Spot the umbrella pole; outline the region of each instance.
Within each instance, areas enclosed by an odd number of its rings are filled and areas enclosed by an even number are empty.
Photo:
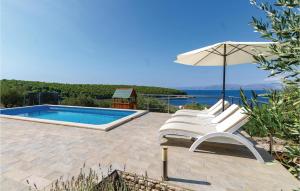
[[[224,106],[225,98],[225,88],[226,72],[226,44],[224,44],[224,48],[223,61],[223,81],[222,96],[222,100],[223,98],[222,103],[222,111],[226,110],[225,109],[225,104]]]

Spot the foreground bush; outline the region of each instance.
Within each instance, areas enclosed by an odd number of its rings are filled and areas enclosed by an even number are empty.
[[[283,90],[279,92],[275,91],[270,91],[267,95],[269,98],[269,104],[261,104],[259,103],[255,94],[249,103],[241,90],[241,97],[243,98],[243,102],[248,114],[250,117],[250,121],[245,128],[248,133],[252,136],[257,136],[261,137],[268,136],[269,138],[269,149],[270,153],[286,167],[293,175],[299,179],[300,171],[300,149],[299,145],[300,141],[300,118],[299,120],[300,112],[300,90],[297,86],[293,86],[289,85]],[[283,150],[273,152],[273,137],[277,137],[285,140],[286,144]]]
[[[74,176],[70,179],[64,180],[62,176],[61,178],[56,180],[51,186],[50,191],[128,191],[130,190],[128,186],[126,184],[121,178],[117,178],[114,176],[110,176],[104,177],[103,175],[99,175],[95,170],[89,169],[89,172],[86,174],[84,171],[86,170],[84,166],[83,169],[82,167],[78,176]],[[35,191],[41,190],[34,184],[36,183],[31,183],[27,180],[28,185],[29,184],[33,184],[33,187],[29,187],[29,190],[37,190]],[[108,176],[111,172],[111,170],[108,170]]]
[[[187,189],[181,187],[169,185],[162,181],[151,179],[147,177],[147,172],[145,176],[141,176],[123,171],[117,170],[112,171],[111,165],[109,169],[108,168],[107,176],[103,175],[99,164],[99,171],[91,169],[90,168],[87,174],[84,172],[86,171],[85,166],[81,169],[79,175],[70,179],[64,180],[62,177],[54,182],[51,186],[49,190],[52,191],[148,191],[153,190],[176,191],[183,191]],[[32,190],[40,190],[34,183],[30,183],[27,179],[27,184],[32,184],[34,185],[28,189]]]
[[[283,166],[288,169],[289,172],[293,174],[296,178],[300,180],[300,151],[299,144],[295,144],[291,145],[286,145],[284,151],[279,153],[275,153],[275,155],[276,159],[280,161]]]
[[[269,46],[270,52],[274,55],[273,59],[269,60],[262,54],[257,54],[254,57],[261,69],[269,71],[271,76],[276,76],[280,78],[286,87],[282,92],[277,92],[273,91],[268,93],[269,101],[269,105],[262,105],[258,103],[256,99],[252,99],[250,104],[244,100],[247,112],[251,117],[251,124],[247,129],[250,134],[268,135],[270,140],[270,153],[276,155],[279,160],[292,174],[300,179],[300,154],[299,150],[300,136],[300,89],[299,91],[300,75],[299,69],[300,63],[300,35],[299,30],[300,16],[299,12],[300,4],[299,0],[281,0],[261,2],[254,0],[249,0],[253,5],[262,11],[266,15],[263,19],[253,17],[251,24],[256,32],[260,33],[262,38],[276,43]],[[288,142],[285,148],[281,153],[272,153],[272,145],[274,136],[284,139]]]
[[[252,117],[249,123],[246,127],[247,132],[252,136],[270,136],[270,143],[272,143],[272,137],[276,136],[276,137],[287,140],[290,143],[300,143],[300,101],[296,101],[300,99],[300,88],[293,86],[288,86],[281,91],[272,91],[268,92],[266,96],[269,98],[268,104],[261,104],[257,99],[257,95],[253,93],[253,99],[247,99],[241,90],[241,95],[243,102],[248,114]]]

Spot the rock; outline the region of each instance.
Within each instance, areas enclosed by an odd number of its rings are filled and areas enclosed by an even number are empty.
[[[148,182],[148,187],[152,188],[153,186],[154,188],[154,184],[152,182]]]
[[[155,188],[160,189],[161,187],[158,183],[157,185],[156,183]]]
[[[139,179],[138,184],[143,185],[144,185],[144,180],[140,180]]]

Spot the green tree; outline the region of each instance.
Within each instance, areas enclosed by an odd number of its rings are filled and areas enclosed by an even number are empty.
[[[273,3],[273,5],[267,2],[265,3],[259,3],[255,0],[250,0],[251,4],[252,4],[264,12],[266,16],[266,20],[258,19],[253,16],[251,24],[254,27],[255,31],[259,32],[262,38],[275,42],[277,42],[269,47],[271,51],[277,58],[268,62],[263,55],[259,55],[255,56],[255,57],[259,64],[261,69],[271,71],[271,76],[281,75],[281,76],[290,83],[299,83],[300,79],[299,77],[300,53],[300,0],[278,0]]]
[[[52,83],[33,81],[9,80],[0,80],[0,84],[7,87],[19,89],[23,89],[28,92],[58,92],[60,97],[63,98],[73,97],[77,97],[81,94],[94,99],[107,99],[111,98],[116,88],[134,88],[140,94],[171,94],[173,95],[178,94],[182,95],[186,93],[180,90],[158,87],[139,86],[131,85],[114,85],[92,84],[72,84]]]
[[[266,16],[265,20],[259,19],[253,17],[251,24],[256,31],[260,33],[262,38],[276,42],[269,48],[275,59],[269,61],[262,55],[258,55],[254,56],[260,68],[271,72],[270,76],[277,76],[281,77],[285,87],[281,92],[271,91],[266,95],[269,99],[269,104],[261,104],[258,102],[257,95],[253,94],[253,99],[248,102],[242,90],[241,95],[247,114],[251,116],[251,123],[247,129],[250,134],[269,135],[270,151],[272,154],[273,137],[276,136],[287,140],[287,144],[279,160],[290,172],[299,178],[300,167],[299,160],[299,156],[300,150],[299,146],[300,140],[300,95],[299,84],[300,80],[299,76],[300,62],[300,0],[279,0],[273,1],[273,5],[269,3],[259,3],[255,0],[249,0],[252,4],[264,12]],[[275,152],[276,156],[279,154]]]

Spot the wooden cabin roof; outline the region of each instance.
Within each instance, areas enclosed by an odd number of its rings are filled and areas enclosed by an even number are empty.
[[[134,94],[135,96],[135,90],[132,88],[124,88],[120,89],[116,89],[116,90],[113,95],[112,98],[129,98]]]

